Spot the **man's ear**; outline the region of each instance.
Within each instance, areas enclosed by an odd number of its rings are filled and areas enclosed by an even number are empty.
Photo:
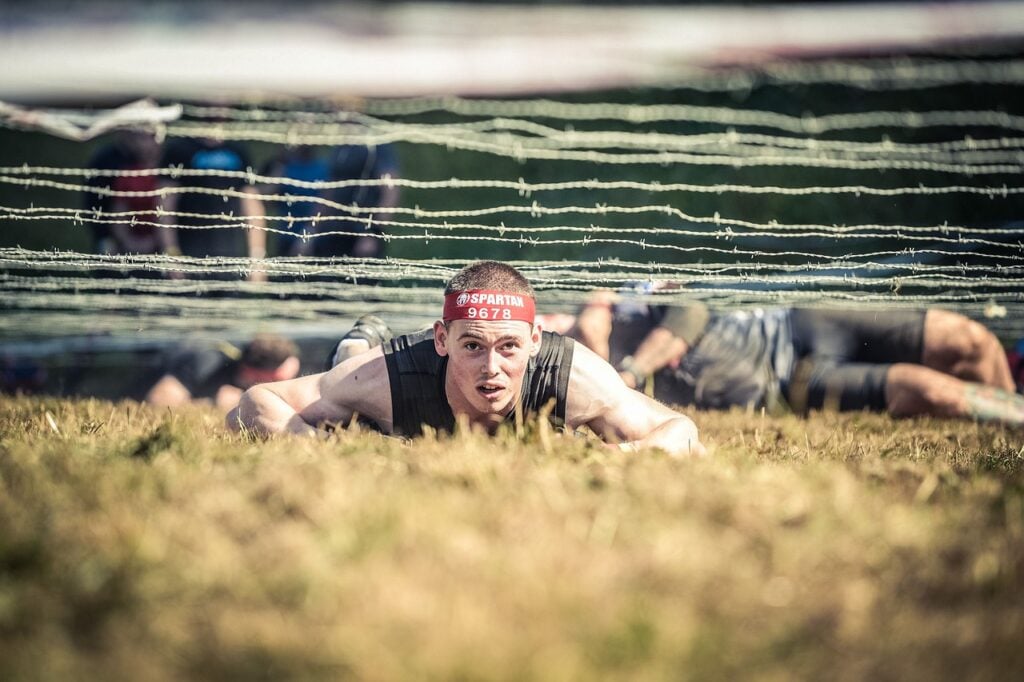
[[[531,345],[530,354],[532,358],[536,356],[540,353],[542,338],[542,327],[539,323],[532,326],[531,339]]]
[[[442,321],[436,321],[433,328],[434,334],[434,342],[435,350],[439,356],[445,357],[448,353],[446,346],[448,338],[448,330]]]

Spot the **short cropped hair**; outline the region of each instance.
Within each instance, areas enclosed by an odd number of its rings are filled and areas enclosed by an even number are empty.
[[[463,268],[450,279],[444,291],[445,295],[461,291],[487,289],[504,291],[510,293],[526,295],[532,298],[536,298],[532,285],[518,270],[508,264],[496,261],[479,261]]]
[[[244,347],[240,362],[249,367],[262,370],[272,370],[278,368],[290,357],[299,357],[299,351],[297,345],[290,340],[274,334],[258,334]]]

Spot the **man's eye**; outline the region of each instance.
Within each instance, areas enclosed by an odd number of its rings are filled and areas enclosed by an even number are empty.
[[[473,342],[469,342],[464,345],[464,346],[467,350],[474,351],[480,348],[478,344]]]

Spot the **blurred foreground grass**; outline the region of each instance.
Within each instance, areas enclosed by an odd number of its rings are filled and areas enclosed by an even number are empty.
[[[0,398],[0,680],[103,679],[634,680],[683,679],[1022,679],[1024,666],[1024,435],[957,422],[900,421],[864,414],[775,419],[741,413],[696,415],[714,457],[704,461],[675,461],[656,453],[609,453],[588,440],[538,432],[522,440],[473,436],[405,443],[365,433],[321,443],[289,439],[253,444],[225,433],[215,413],[198,409],[170,413],[129,404]]]

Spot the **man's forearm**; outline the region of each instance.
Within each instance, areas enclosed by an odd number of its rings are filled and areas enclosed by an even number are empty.
[[[233,430],[244,430],[263,437],[279,433],[294,433],[308,435],[317,435],[317,429],[305,422],[295,410],[276,394],[262,386],[256,386],[243,393],[237,408],[227,416],[227,426]]]
[[[655,327],[648,335],[633,354],[632,359],[635,370],[642,375],[652,374],[673,362],[683,355],[688,349],[686,342],[664,327]]]
[[[672,455],[691,455],[702,456],[706,454],[705,448],[700,441],[696,425],[687,417],[681,415],[666,421],[642,438],[620,444],[619,447],[624,450],[636,450],[646,448],[657,448],[665,451]]]

